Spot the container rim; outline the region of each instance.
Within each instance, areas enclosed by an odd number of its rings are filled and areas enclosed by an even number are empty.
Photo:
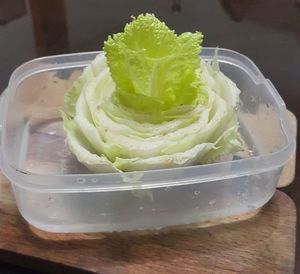
[[[12,89],[16,86],[18,86],[21,81],[30,76],[34,73],[42,72],[45,70],[57,69],[57,65],[53,64],[46,64],[47,60],[50,60],[58,58],[65,58],[70,60],[60,64],[60,68],[69,67],[67,68],[83,66],[83,67],[90,63],[90,56],[95,56],[98,54],[103,53],[103,51],[89,51],[87,52],[82,52],[53,55],[35,58],[26,62],[22,64],[13,71],[9,79],[8,90]],[[247,73],[252,79],[256,83],[263,82],[265,79],[263,75],[255,64],[251,59],[244,55],[236,51],[230,49],[215,47],[202,47],[201,51],[200,56],[205,59],[212,59],[216,51],[218,52],[218,59],[224,62],[230,62],[237,66],[241,69],[247,72]],[[41,62],[41,69],[31,68],[31,65],[38,62]],[[70,61],[75,56],[81,59],[83,59],[79,61]]]
[[[273,170],[282,166],[287,162],[294,153],[296,145],[295,140],[292,136],[287,116],[285,104],[276,90],[262,74],[255,64],[246,56],[235,51],[222,48],[218,48],[218,56],[220,61],[231,62],[247,72],[256,83],[264,83],[268,85],[268,89],[275,99],[279,113],[279,118],[282,130],[285,137],[287,145],[276,151],[267,155],[253,156],[248,158],[210,164],[184,167],[120,173],[86,174],[34,174],[17,168],[6,160],[3,148],[1,147],[0,162],[3,173],[17,186],[39,192],[55,192],[59,193],[70,192],[96,192],[159,188],[160,187],[169,187],[197,183],[201,183],[257,174]],[[91,56],[100,53],[100,51],[75,53],[42,57],[34,59],[25,63],[19,67],[12,73],[9,83],[9,90],[20,83],[23,79],[22,70],[27,66],[34,62],[55,58],[66,57],[70,58],[75,55],[86,56]],[[8,100],[14,95],[10,92],[3,99],[3,117],[0,117],[0,124],[4,129],[8,105]],[[216,49],[211,47],[203,47],[201,56],[211,59]],[[64,63],[59,67],[85,65],[89,62],[84,60],[76,63],[69,62]],[[216,168],[225,171],[218,174],[215,173]],[[49,68],[49,64],[45,64],[45,68]],[[1,139],[3,145],[3,133]],[[237,60],[233,57],[240,58]],[[223,53],[227,53],[226,57]],[[19,76],[16,75],[21,72]]]
[[[204,165],[142,171],[137,171],[122,173],[84,174],[34,174],[22,171],[11,166],[6,162],[2,162],[2,171],[11,182],[19,187],[33,191],[47,193],[98,192],[103,192],[129,190],[138,190],[165,187],[170,187],[210,182],[215,181],[259,174],[271,171],[281,167],[289,160],[294,151],[294,145],[284,147],[284,148],[272,154],[225,162]],[[221,167],[228,171],[221,174],[216,174],[214,170]],[[190,175],[182,176],[177,175],[183,170],[190,173]],[[147,180],[154,172],[156,178]],[[201,172],[205,167],[206,170],[205,175]],[[103,183],[109,179],[110,183]]]

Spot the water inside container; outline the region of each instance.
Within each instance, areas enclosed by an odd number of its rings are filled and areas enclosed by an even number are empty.
[[[27,121],[23,128],[20,145],[18,167],[27,172],[41,174],[73,174],[90,173],[88,169],[77,161],[76,157],[71,153],[65,142],[65,134],[62,127],[62,122],[60,118],[43,122],[39,124],[34,124],[30,121]],[[251,141],[251,137],[247,135],[241,126],[241,133],[245,142],[243,150],[231,156],[222,157],[219,161],[237,160],[255,155],[258,153],[255,146]]]

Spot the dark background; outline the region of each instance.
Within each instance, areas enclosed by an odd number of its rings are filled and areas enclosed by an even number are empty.
[[[107,1],[95,0],[53,0],[49,1],[33,0],[0,0],[0,93],[6,88],[12,71],[22,63],[36,57],[63,53],[100,50],[108,35],[122,30],[126,22],[130,21],[130,16],[148,12],[154,13],[157,17],[166,22],[169,27],[175,29],[177,33],[188,31],[202,31],[204,35],[204,46],[217,46],[235,50],[246,55],[255,62],[265,76],[271,80],[283,98],[290,110],[299,118],[300,112],[300,0],[162,0],[111,0]],[[300,171],[297,163],[295,182],[283,190],[295,200],[299,215],[300,199],[300,187],[298,183]],[[38,273],[11,265],[0,263],[0,273]],[[297,238],[296,273],[300,272],[300,245],[298,228]]]

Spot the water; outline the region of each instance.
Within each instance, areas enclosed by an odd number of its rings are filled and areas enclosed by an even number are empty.
[[[71,153],[65,142],[65,134],[62,128],[62,122],[60,118],[52,120],[37,124],[31,123],[29,121],[25,124],[20,141],[19,160],[18,164],[20,168],[28,172],[40,174],[79,174],[90,173],[89,170],[77,161],[76,157]],[[237,153],[232,157],[223,157],[218,160],[220,161],[236,160],[257,155],[258,153],[252,143],[249,135],[241,126],[241,133],[245,141],[243,150]],[[84,184],[84,178],[77,178],[77,184]],[[91,183],[97,183],[98,178],[92,178]],[[165,191],[169,191],[170,189],[166,187]],[[199,195],[200,193],[194,194]]]
[[[65,134],[62,128],[62,123],[60,117],[59,119],[37,124],[31,124],[28,122],[24,128],[22,140],[20,144],[19,163],[20,168],[28,172],[40,174],[75,174],[90,173],[83,165],[79,163],[74,155],[70,151],[65,142]],[[76,183],[81,184],[85,183],[85,178],[78,178]],[[91,180],[95,183],[97,179],[96,177]]]

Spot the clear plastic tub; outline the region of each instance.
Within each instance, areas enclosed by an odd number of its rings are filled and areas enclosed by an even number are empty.
[[[292,135],[287,117],[285,104],[269,80],[265,79],[253,62],[246,57],[231,50],[219,49],[220,69],[236,83],[242,92],[239,111],[240,131],[246,143],[245,152],[234,154],[233,159],[207,165],[120,174],[91,174],[78,162],[65,145],[60,112],[64,107],[63,96],[73,81],[99,52],[92,52],[45,57],[33,60],[22,65],[13,72],[8,89],[2,97],[0,110],[1,140],[1,170],[11,181],[18,207],[23,217],[32,225],[43,230],[55,232],[90,232],[117,231],[141,229],[154,229],[181,224],[186,224],[244,213],[258,208],[265,204],[274,194],[281,169],[293,154],[295,149],[295,141]],[[202,59],[212,59],[215,48],[203,48]]]

